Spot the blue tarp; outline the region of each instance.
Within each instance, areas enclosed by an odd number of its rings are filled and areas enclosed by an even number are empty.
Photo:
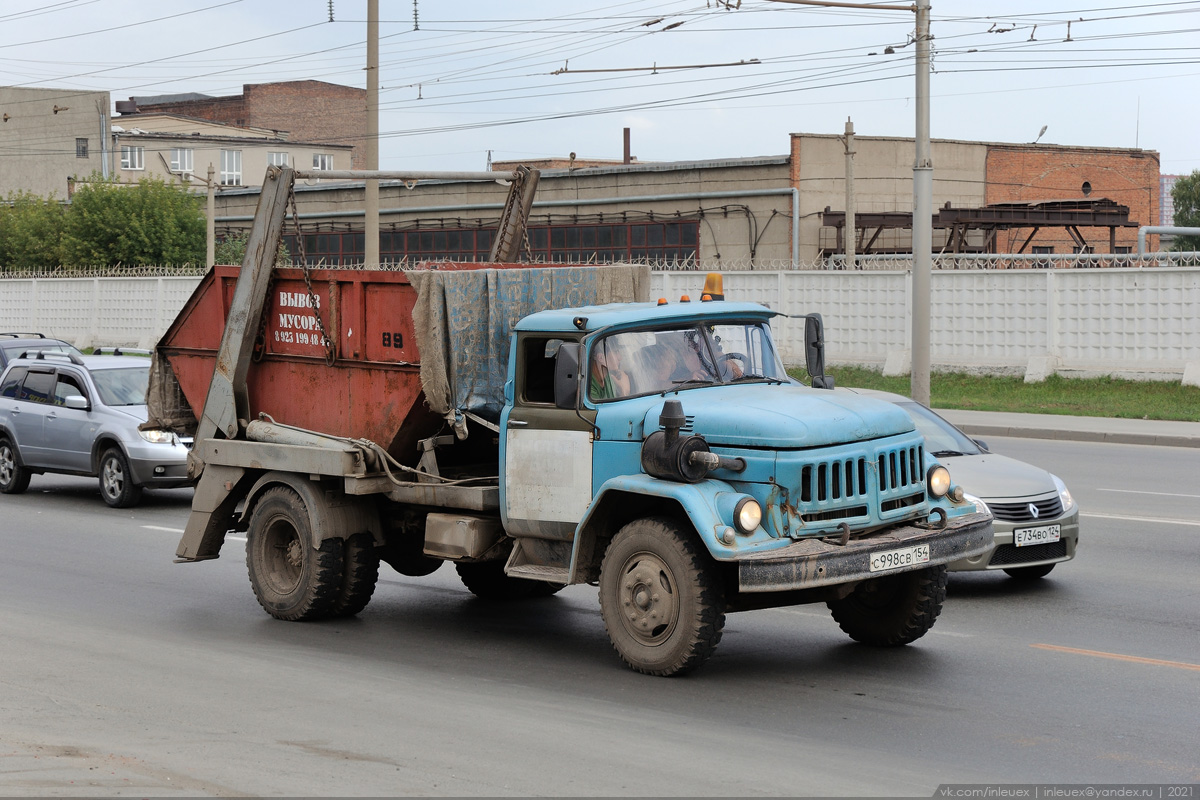
[[[464,411],[496,424],[504,404],[503,387],[507,378],[511,330],[520,319],[536,311],[618,302],[645,301],[649,293],[649,268],[628,266],[576,266],[449,270],[415,270],[406,273],[418,294],[414,315],[415,334],[421,358],[421,382],[430,408],[453,423],[460,435],[465,435]]]

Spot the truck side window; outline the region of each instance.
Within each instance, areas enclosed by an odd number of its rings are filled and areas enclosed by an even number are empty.
[[[18,399],[38,403],[52,403],[53,390],[55,383],[55,376],[53,371],[42,372],[34,371],[28,374],[20,391]]]
[[[526,403],[554,404],[554,387],[555,357],[563,340],[558,338],[528,337],[522,341],[521,356],[524,366],[524,387],[520,395]]]
[[[9,371],[0,389],[0,397],[15,399],[18,397],[18,392],[22,379],[27,372],[27,368],[23,367],[15,367]]]

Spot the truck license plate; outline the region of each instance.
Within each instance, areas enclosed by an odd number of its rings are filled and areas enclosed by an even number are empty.
[[[930,547],[927,543],[895,550],[881,552],[871,555],[869,567],[871,572],[877,572],[886,571],[928,562],[930,558]]]
[[[1013,534],[1013,543],[1017,547],[1056,542],[1060,541],[1061,535],[1060,524],[1053,525],[1014,529]]]

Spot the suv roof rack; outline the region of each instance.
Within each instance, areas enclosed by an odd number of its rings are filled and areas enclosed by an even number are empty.
[[[36,332],[0,332],[0,336],[16,338],[30,337],[34,337],[43,339],[47,338],[44,333]]]
[[[31,351],[24,351],[17,356],[18,359],[35,360],[45,360],[47,357],[68,359],[71,363],[82,366],[85,364],[80,357],[74,353],[43,350],[35,350]]]
[[[152,351],[148,349],[138,348],[123,348],[119,347],[112,347],[109,353],[104,353],[103,348],[99,347],[94,348],[92,355],[101,355],[120,356],[128,354],[145,355],[152,355]]]

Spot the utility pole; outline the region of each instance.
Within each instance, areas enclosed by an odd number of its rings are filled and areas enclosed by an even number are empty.
[[[846,188],[844,234],[845,266],[846,270],[851,271],[856,270],[856,246],[857,242],[854,176],[854,129],[852,121],[848,118],[846,123],[844,142],[846,153]]]
[[[365,151],[366,169],[375,171],[379,169],[379,55],[378,49],[379,37],[379,0],[368,0],[367,45],[367,110]],[[375,269],[380,268],[379,235],[379,179],[367,179],[365,183],[364,258],[364,268]]]
[[[911,318],[911,364],[910,390],[913,400],[928,406],[930,402],[930,311],[932,256],[932,182],[933,168],[930,135],[930,0],[916,0],[916,153],[913,176],[913,284]]]
[[[212,268],[215,263],[215,170],[211,161],[207,170],[207,194],[206,209],[207,213],[206,232],[206,268]]]

